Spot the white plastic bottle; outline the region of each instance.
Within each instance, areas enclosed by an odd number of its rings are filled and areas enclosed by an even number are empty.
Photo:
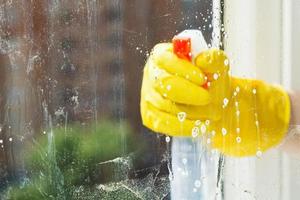
[[[172,148],[171,152],[172,156],[172,168],[171,191],[171,200],[208,200],[216,198],[216,177],[218,161],[217,155],[213,155],[210,150],[206,149],[204,144],[206,141],[200,136],[196,137],[192,137],[192,132],[190,137],[173,137],[172,142]],[[193,63],[193,58],[199,54],[203,50],[208,48],[201,31],[197,30],[185,30],[173,38],[174,50],[176,41],[177,39],[179,42],[190,41],[190,52],[186,52],[186,48],[182,48],[184,52],[175,52],[180,57],[189,60]]]

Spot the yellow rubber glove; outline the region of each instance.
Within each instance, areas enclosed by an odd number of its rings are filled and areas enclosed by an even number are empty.
[[[195,61],[195,65],[185,60],[179,59],[173,52],[171,43],[163,43],[155,46],[145,66],[141,94],[141,112],[143,124],[154,131],[172,136],[180,136],[201,137],[207,141],[213,149],[214,147],[226,155],[237,156],[244,156],[259,155],[264,151],[280,143],[286,134],[289,125],[290,115],[290,103],[288,94],[278,86],[269,85],[262,81],[231,77],[228,72],[229,68],[229,62],[224,52],[220,50],[212,49],[203,52],[196,57]],[[210,85],[206,90],[202,85],[208,81]]]

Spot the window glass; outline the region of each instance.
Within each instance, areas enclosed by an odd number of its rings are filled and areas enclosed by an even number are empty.
[[[0,4],[0,199],[7,199],[137,199],[170,199],[170,180],[172,155],[170,145],[165,136],[151,132],[141,124],[139,105],[142,73],[144,64],[154,45],[160,42],[169,42],[174,35],[186,29],[196,29],[201,30],[208,44],[212,44],[212,32],[213,6],[210,0],[184,0],[180,1],[160,0],[83,0],[74,1],[62,0],[50,1],[2,0]]]

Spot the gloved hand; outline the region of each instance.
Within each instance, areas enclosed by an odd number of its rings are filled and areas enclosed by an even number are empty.
[[[214,148],[218,149],[226,155],[237,156],[242,156],[259,155],[264,151],[280,143],[286,134],[289,125],[290,115],[290,103],[288,94],[278,86],[269,85],[262,81],[238,78],[229,76],[229,62],[224,52],[216,49],[209,49],[199,54],[195,59],[195,65],[185,60],[178,58],[173,52],[171,43],[163,43],[155,46],[145,66],[141,94],[141,112],[143,124],[154,131],[172,136],[179,136],[202,137]]]

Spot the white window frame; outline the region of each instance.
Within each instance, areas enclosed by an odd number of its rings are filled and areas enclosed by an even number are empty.
[[[300,2],[296,0],[225,0],[224,15],[225,30],[228,38],[224,38],[225,46],[225,50],[233,62],[231,64],[233,75],[262,79],[270,83],[278,83],[283,85],[287,88],[300,88],[300,71],[298,55],[300,51]],[[295,200],[299,198],[300,176],[299,170],[300,162],[281,152],[275,149],[264,154],[262,159],[251,158],[237,159],[226,158],[225,174],[225,199],[235,200],[244,199],[250,199]]]

